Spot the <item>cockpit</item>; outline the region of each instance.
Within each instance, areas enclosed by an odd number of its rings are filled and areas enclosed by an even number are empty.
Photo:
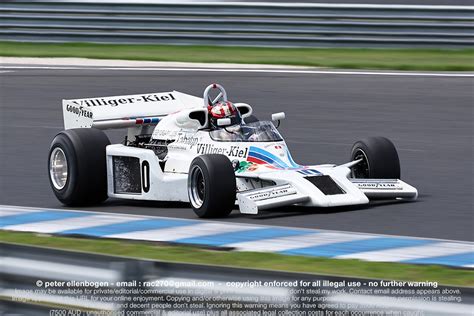
[[[274,142],[283,140],[280,134],[272,122],[266,121],[257,121],[250,123],[246,124],[242,124],[219,128],[214,130],[210,131],[210,136],[213,140],[217,141],[230,142]]]

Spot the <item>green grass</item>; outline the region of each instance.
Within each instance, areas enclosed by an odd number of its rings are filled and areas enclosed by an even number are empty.
[[[86,43],[28,43],[0,42],[0,56],[35,57],[78,57],[104,59],[116,59],[164,61],[227,63],[269,64],[361,69],[427,70],[434,71],[465,71],[474,70],[474,49],[454,50],[412,49],[345,49],[301,48],[261,48],[239,47],[187,46],[141,45],[90,44]]]
[[[474,286],[474,270],[457,269],[433,265],[420,265],[393,263],[387,263],[365,262],[357,260],[350,260],[319,258],[299,256],[287,256],[278,254],[250,252],[240,252],[206,249],[188,246],[179,246],[145,242],[137,242],[107,239],[85,239],[53,236],[30,233],[0,231],[0,241],[21,244],[95,253],[110,255],[151,259],[170,262],[178,262],[225,266],[295,272],[379,279],[418,281],[436,281],[442,284],[460,286]]]

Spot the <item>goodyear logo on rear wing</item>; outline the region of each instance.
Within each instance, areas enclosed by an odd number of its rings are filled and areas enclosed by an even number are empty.
[[[133,96],[128,97],[112,98],[94,98],[78,100],[71,100],[71,102],[79,106],[86,106],[90,107],[101,106],[111,106],[113,107],[121,105],[138,103],[159,102],[173,101],[176,100],[172,93],[165,93],[163,94],[152,94]]]
[[[93,113],[87,109],[82,106],[78,107],[73,106],[69,104],[65,107],[67,111],[75,114],[80,117],[83,116],[81,117],[91,118],[92,120],[93,114]]]

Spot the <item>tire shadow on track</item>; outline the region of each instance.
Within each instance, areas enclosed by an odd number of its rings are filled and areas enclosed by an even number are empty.
[[[113,199],[109,199],[102,205],[109,207],[113,207],[118,206],[125,207],[129,206],[130,207],[144,208],[163,209],[188,209],[192,211],[189,203],[185,202],[180,202],[158,201],[151,201],[131,200]]]
[[[63,209],[76,210],[81,210],[86,211],[108,213],[121,213],[133,215],[146,215],[148,214],[135,213],[128,208],[133,208],[142,209],[145,211],[149,211],[163,209],[175,209],[188,210],[192,211],[188,203],[182,202],[151,201],[133,200],[128,200],[120,199],[110,198],[102,203],[94,205],[88,206],[76,206],[72,207],[63,205],[57,208]],[[156,212],[155,216],[160,216],[160,214]]]

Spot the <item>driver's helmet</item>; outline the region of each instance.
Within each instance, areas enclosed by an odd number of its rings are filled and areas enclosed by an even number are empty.
[[[233,126],[238,125],[239,127],[242,122],[242,119],[240,113],[233,103],[228,101],[224,101],[218,103],[213,106],[208,106],[210,127],[214,129],[220,128],[217,124],[217,119],[228,118],[231,120],[231,124],[228,126]]]

